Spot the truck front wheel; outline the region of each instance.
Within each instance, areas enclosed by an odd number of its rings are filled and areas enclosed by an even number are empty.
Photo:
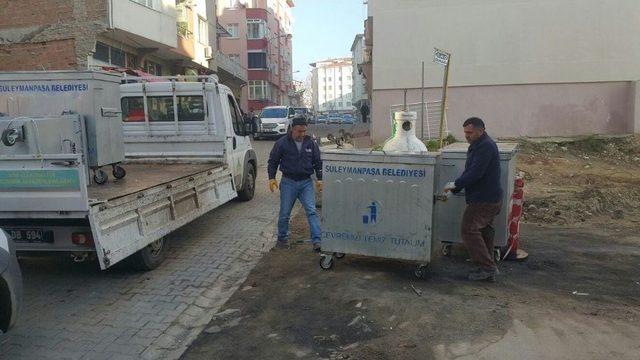
[[[247,168],[245,172],[245,178],[243,182],[243,186],[242,190],[238,192],[238,199],[241,201],[247,201],[251,200],[254,196],[255,190],[255,184],[256,172],[254,167],[251,163],[247,163]]]
[[[167,255],[169,248],[169,243],[168,238],[164,237],[153,242],[137,252],[130,257],[130,263],[133,268],[140,271],[149,271],[155,269],[163,262]]]

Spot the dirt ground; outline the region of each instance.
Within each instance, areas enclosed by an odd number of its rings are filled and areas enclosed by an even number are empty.
[[[586,139],[582,142],[524,142],[519,164],[526,177],[525,223],[522,227],[522,246],[531,254],[526,262],[504,262],[500,264],[501,274],[496,283],[472,283],[465,279],[470,266],[461,248],[450,257],[436,259],[426,279],[418,280],[411,275],[412,264],[347,255],[328,272],[319,268],[319,255],[311,253],[305,218],[300,212],[292,222],[294,239],[302,241],[289,250],[274,250],[259,263],[241,288],[229,301],[183,357],[187,359],[575,359],[639,359],[640,355],[640,238],[638,232],[640,165],[637,138],[605,140]]]

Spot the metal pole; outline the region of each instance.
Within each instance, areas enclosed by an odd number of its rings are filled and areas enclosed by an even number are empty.
[[[424,139],[424,109],[425,105],[424,94],[424,61],[422,61],[421,66],[421,70],[422,74],[421,77],[421,126],[420,135],[421,133],[420,139]]]
[[[449,69],[451,62],[451,56],[450,54],[448,59],[447,64],[445,68],[444,80],[443,89],[442,106],[440,123],[439,136],[439,147],[442,148],[444,139],[444,124],[446,113],[445,113],[447,97],[448,84],[449,74]]]

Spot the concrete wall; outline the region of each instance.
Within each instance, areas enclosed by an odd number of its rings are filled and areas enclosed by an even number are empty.
[[[157,8],[151,9],[147,7],[129,0],[111,0],[113,17],[113,27],[129,32],[168,46],[174,48],[178,47],[177,40],[177,18],[175,5],[175,1],[171,0],[156,0]]]
[[[451,86],[535,83],[559,83],[640,80],[640,42],[636,40],[640,25],[640,0],[535,0],[525,1],[503,0],[480,1],[476,0],[370,0],[368,14],[374,18],[373,36],[374,44],[373,55],[374,89],[388,89],[420,86],[420,61],[426,61],[427,86],[442,86],[442,68],[432,63],[434,47],[444,48],[453,54]]]
[[[634,82],[608,82],[601,83],[545,84],[521,85],[453,87],[449,91],[448,129],[459,139],[463,138],[461,125],[467,117],[476,116],[483,118],[491,135],[497,137],[528,136],[566,136],[596,134],[622,134],[640,130],[640,117],[634,113],[636,107],[640,111],[640,87]],[[403,90],[375,90],[372,99],[372,139],[375,144],[385,140],[391,132],[390,106],[403,103]],[[425,91],[426,101],[436,101],[441,99],[441,88],[430,88]],[[420,103],[420,89],[411,89],[407,95],[407,103]]]
[[[640,77],[640,43],[636,38],[640,23],[640,0],[538,0],[524,1],[502,0],[481,1],[473,0],[369,0],[368,14],[373,21],[373,65],[372,116],[374,141],[382,141],[389,133],[389,105],[402,103],[402,88],[416,88],[420,86],[421,61],[425,61],[425,74],[429,100],[439,100],[444,68],[433,63],[433,47],[441,48],[453,53],[450,80],[449,123],[455,124],[474,114],[486,118],[491,132],[497,136],[522,136],[569,135],[600,133],[609,134],[639,131],[638,121],[640,109],[635,83]],[[409,95],[418,102],[418,90]],[[458,136],[462,133],[453,126]]]

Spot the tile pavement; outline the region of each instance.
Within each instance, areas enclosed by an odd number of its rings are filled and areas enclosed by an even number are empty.
[[[255,199],[247,203],[231,202],[205,215],[170,236],[172,247],[169,257],[160,267],[151,272],[133,272],[123,267],[101,271],[92,263],[75,264],[65,257],[28,258],[22,263],[25,288],[25,303],[22,322],[10,333],[0,337],[0,359],[174,359],[179,357],[224,303],[240,285],[264,253],[273,246],[278,200],[263,186],[257,186]],[[265,182],[265,167],[260,165],[258,185]]]

